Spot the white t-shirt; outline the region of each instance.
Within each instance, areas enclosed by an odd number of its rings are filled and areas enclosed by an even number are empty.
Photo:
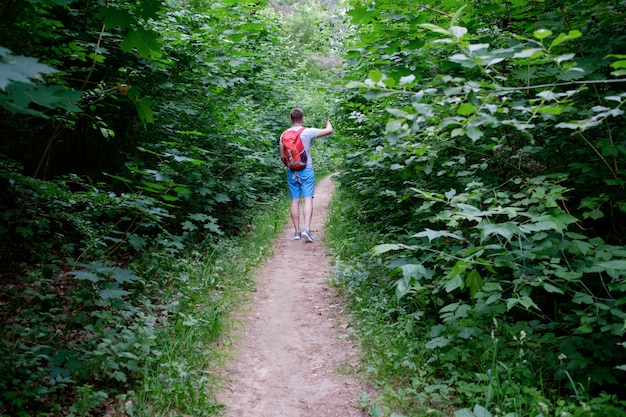
[[[307,154],[307,163],[306,167],[313,169],[312,156],[310,150],[312,144],[315,138],[317,137],[319,129],[313,128],[306,128],[301,132],[300,136],[306,152]],[[303,126],[293,126],[289,129],[297,131]]]

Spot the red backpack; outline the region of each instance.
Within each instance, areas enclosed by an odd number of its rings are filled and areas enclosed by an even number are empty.
[[[303,127],[296,131],[292,129],[289,129],[282,133],[281,139],[283,147],[283,152],[281,152],[281,158],[284,164],[291,170],[301,170],[306,167],[307,159],[307,155],[303,144],[300,137],[301,132],[306,128]]]

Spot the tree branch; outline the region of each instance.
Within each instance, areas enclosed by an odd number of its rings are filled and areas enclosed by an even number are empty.
[[[1,8],[0,9],[0,20],[1,20],[5,13],[8,8],[9,4],[10,4],[11,0],[4,0],[4,1]]]

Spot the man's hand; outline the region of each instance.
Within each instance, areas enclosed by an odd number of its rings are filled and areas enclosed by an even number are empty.
[[[333,127],[330,121],[330,119],[327,119],[326,122],[326,126],[325,128],[318,131],[318,137],[325,136],[330,134],[333,133]]]

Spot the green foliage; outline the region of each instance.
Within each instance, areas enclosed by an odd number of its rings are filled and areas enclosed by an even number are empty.
[[[296,105],[306,109],[310,125],[320,124],[334,111],[328,87],[334,72],[324,54],[330,54],[321,31],[308,19],[307,35],[297,41],[306,59],[296,57],[289,32],[298,30],[264,2],[168,1],[32,1],[14,3],[0,11],[0,116],[7,138],[0,151],[0,299],[1,325],[6,337],[0,345],[1,353],[0,414],[103,415],[115,407],[129,415],[155,415],[148,411],[209,415],[219,410],[207,386],[215,381],[208,371],[206,345],[223,330],[223,314],[242,290],[248,290],[247,270],[258,261],[277,230],[277,219],[271,219],[254,247],[242,252],[246,239],[257,235],[253,219],[278,204],[286,191],[275,139],[289,124],[289,110]],[[333,163],[322,160],[330,147],[320,146],[319,170],[331,172]],[[323,21],[321,8],[312,5],[308,11]],[[181,359],[183,346],[189,358]]]
[[[456,391],[458,399],[471,406],[460,409],[455,415],[541,415],[540,402],[556,412],[578,414],[593,400],[599,416],[622,408],[623,350],[614,348],[624,338],[624,203],[622,166],[623,126],[621,56],[615,54],[624,40],[607,41],[622,25],[607,3],[574,2],[559,8],[559,15],[544,7],[532,8],[529,3],[464,6],[459,1],[417,10],[399,2],[355,2],[348,14],[357,27],[347,57],[349,91],[343,102],[343,120],[353,132],[344,145],[347,168],[340,177],[342,185],[359,203],[358,215],[388,237],[371,252],[389,266],[389,278],[361,281],[384,294],[375,298],[368,288],[356,290],[344,283],[355,298],[383,299],[376,313],[358,304],[359,311],[390,326],[417,329],[413,335],[390,330],[400,350],[388,345],[376,357],[404,356],[404,368],[396,371],[397,361],[378,360],[381,368],[415,386],[410,369],[429,370],[423,377],[434,386],[441,383]],[[606,26],[589,23],[591,9]],[[391,396],[406,394],[401,384]],[[412,347],[418,335],[428,336]],[[415,390],[409,396],[424,401]]]

